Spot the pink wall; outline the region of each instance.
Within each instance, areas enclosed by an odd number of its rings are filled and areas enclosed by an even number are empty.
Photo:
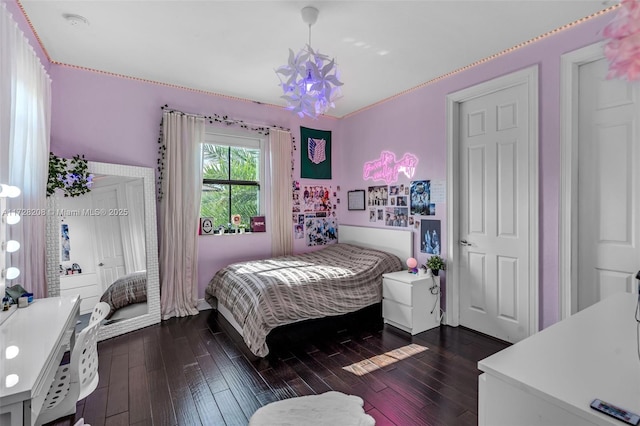
[[[586,22],[481,65],[406,94],[344,119],[341,123],[341,157],[350,159],[342,163],[342,190],[365,188],[372,182],[362,180],[362,164],[377,156],[382,149],[390,149],[399,156],[408,151],[417,154],[420,162],[414,179],[446,179],[446,95],[508,73],[535,65],[539,65],[539,143],[540,179],[539,183],[540,275],[540,325],[543,329],[559,320],[558,281],[559,261],[560,112],[560,55],[601,40],[601,30],[612,17],[608,14]],[[341,223],[371,226],[383,226],[370,223],[366,212],[349,212],[345,210],[340,212]],[[438,205],[435,218],[442,220],[442,230],[446,231],[446,204]],[[420,255],[417,242],[415,252],[419,261],[425,261],[426,255]],[[443,231],[443,241],[448,237]],[[447,250],[446,241],[442,252]]]
[[[315,121],[308,119],[302,120],[285,109],[195,92],[53,64],[50,70],[53,81],[53,92],[51,148],[56,155],[68,157],[83,153],[88,160],[156,168],[159,124],[162,116],[161,106],[165,104],[182,111],[210,115],[215,113],[250,122],[279,125],[291,129],[298,147],[294,154],[299,155],[300,126],[333,131],[333,152],[340,143],[338,120],[324,117]],[[199,236],[199,297],[203,297],[206,285],[216,271],[232,262],[269,256],[271,249],[270,232],[262,234],[218,237],[212,236]],[[325,185],[340,179],[338,167],[334,166],[332,181],[319,181]],[[295,250],[299,252],[307,250],[303,240],[295,240]],[[297,160],[293,178],[300,179],[299,165]],[[309,185],[312,180],[304,180]]]

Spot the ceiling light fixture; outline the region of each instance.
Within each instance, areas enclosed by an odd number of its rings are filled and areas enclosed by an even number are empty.
[[[319,12],[316,7],[306,6],[301,12],[303,21],[309,25],[309,43],[296,54],[289,48],[289,55],[288,64],[280,67],[275,71],[280,80],[280,85],[285,95],[281,97],[287,101],[287,108],[301,117],[308,116],[314,118],[324,113],[330,108],[335,108],[334,101],[341,97],[340,87],[344,84],[339,81],[336,60],[311,49],[311,27],[317,20]]]
[[[65,13],[61,16],[72,26],[87,26],[89,25],[89,21],[84,17],[80,15],[67,13]]]

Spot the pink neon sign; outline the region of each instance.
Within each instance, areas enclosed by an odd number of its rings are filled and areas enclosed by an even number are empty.
[[[395,153],[388,151],[382,151],[379,159],[364,163],[363,171],[363,179],[366,180],[370,179],[374,181],[384,181],[387,185],[397,181],[399,173],[404,173],[407,178],[411,179],[415,173],[415,169],[418,163],[418,158],[414,155],[406,152],[403,157],[396,161]]]

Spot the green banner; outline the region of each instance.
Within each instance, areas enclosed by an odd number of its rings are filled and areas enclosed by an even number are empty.
[[[317,130],[304,127],[300,127],[301,141],[301,178],[322,179],[332,179],[331,164],[331,131]]]

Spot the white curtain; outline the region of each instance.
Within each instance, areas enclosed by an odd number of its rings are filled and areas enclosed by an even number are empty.
[[[51,93],[51,81],[39,58],[3,3],[0,7],[0,182],[18,186],[23,193],[17,198],[9,200],[9,208],[28,209],[32,211],[43,211],[46,207],[46,185],[48,173],[48,159],[50,139]],[[19,283],[37,297],[47,297],[45,256],[46,256],[45,225],[45,215],[24,216],[19,224],[10,227],[11,238],[21,242],[21,249],[10,257],[7,263],[11,266],[17,266],[21,272],[20,276],[8,285]]]
[[[205,118],[174,112],[165,112],[163,114],[163,142],[166,148],[164,177],[162,183],[162,191],[163,195],[160,206],[160,254],[161,306],[162,318],[166,319],[176,316],[180,317],[197,314],[197,267],[198,253],[197,238],[202,184],[201,145],[204,139]]]
[[[292,254],[293,250],[293,234],[291,218],[292,211],[291,146],[292,141],[290,132],[278,130],[271,130],[269,140],[271,180],[271,203],[270,226],[272,237],[272,256],[278,256]]]

